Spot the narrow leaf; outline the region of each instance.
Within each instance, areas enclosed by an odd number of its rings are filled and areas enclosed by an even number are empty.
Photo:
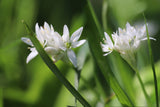
[[[90,9],[90,11],[96,26],[99,33],[99,35],[94,35],[94,38],[92,34],[92,36],[88,36],[89,44],[90,48],[94,58],[98,65],[102,73],[106,79],[108,83],[115,93],[117,97],[121,104],[129,106],[133,106],[133,104],[129,97],[128,96],[125,92],[121,87],[118,82],[113,73],[111,70],[111,68],[107,65],[109,65],[105,56],[104,58],[102,52],[100,45],[100,42],[101,36],[103,33],[101,31],[100,25],[96,16],[93,10],[93,8],[89,0],[87,0],[89,9]]]
[[[158,94],[158,89],[157,80],[155,68],[154,64],[152,51],[150,39],[147,25],[145,16],[143,13],[144,17],[146,26],[147,37],[149,50],[149,54],[152,68],[154,79],[155,91],[156,103],[156,107],[159,107],[159,103]]]

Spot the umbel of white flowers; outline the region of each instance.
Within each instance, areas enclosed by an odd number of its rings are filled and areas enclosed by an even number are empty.
[[[134,54],[136,49],[137,49],[140,44],[141,41],[146,40],[147,40],[146,33],[146,27],[144,24],[143,26],[139,28],[135,28],[132,26],[127,22],[126,27],[126,29],[124,29],[118,28],[118,30],[115,34],[115,31],[111,36],[113,40],[113,42],[107,33],[106,32],[104,33],[105,37],[104,43],[105,44],[101,43],[102,51],[105,52],[104,56],[108,55],[109,54],[114,50],[120,53],[121,56],[126,60],[131,60],[128,62],[135,62]],[[156,40],[154,38],[150,37],[150,39]]]
[[[80,46],[86,42],[86,40],[82,40],[78,41],[81,35],[83,28],[84,27],[81,27],[72,34],[70,38],[69,34],[69,30],[67,26],[68,25],[64,25],[63,31],[63,35],[61,36],[58,32],[54,31],[54,29],[52,25],[49,26],[47,22],[44,22],[44,27],[40,26],[39,28],[38,23],[36,24],[35,29],[36,36],[39,41],[43,47],[46,52],[51,56],[54,62],[55,62],[61,59],[62,60],[66,60],[66,55],[68,58],[74,66],[75,67],[77,67],[77,61],[76,56],[72,48],[75,48]],[[28,56],[26,62],[27,63],[38,55],[38,53],[36,49],[30,39],[25,37],[22,37],[21,40],[25,43],[31,46],[29,48],[31,52]]]

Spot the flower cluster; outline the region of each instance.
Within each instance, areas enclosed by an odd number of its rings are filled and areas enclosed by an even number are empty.
[[[147,40],[146,33],[146,27],[145,25],[140,28],[135,28],[128,23],[126,25],[126,29],[124,29],[118,28],[118,32],[115,33],[115,32],[111,35],[113,40],[113,42],[107,33],[106,32],[104,33],[105,37],[105,40],[103,45],[101,42],[101,46],[104,53],[105,52],[104,56],[108,55],[109,54],[114,50],[118,51],[122,56],[128,54],[128,53],[133,54],[136,49],[137,49],[140,44],[141,41],[146,40]],[[150,37],[150,39],[156,40],[154,38]]]
[[[72,48],[75,48],[80,46],[86,42],[86,40],[82,40],[78,41],[81,35],[83,28],[83,27],[80,28],[74,32],[71,36],[70,38],[69,34],[69,30],[67,26],[68,25],[64,25],[63,31],[63,35],[61,36],[58,32],[54,31],[54,29],[52,25],[50,27],[45,21],[44,26],[45,27],[40,26],[39,28],[38,23],[37,23],[35,27],[36,36],[39,41],[43,47],[46,52],[50,55],[52,56],[54,62],[55,62],[61,59],[66,59],[65,57],[67,56],[74,66],[77,67],[77,61],[76,56]],[[38,55],[38,53],[36,49],[30,39],[25,37],[22,37],[21,40],[32,47],[29,48],[31,52],[28,56],[26,62],[27,63],[31,60]]]

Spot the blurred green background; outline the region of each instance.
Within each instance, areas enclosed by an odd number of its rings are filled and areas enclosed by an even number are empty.
[[[54,29],[62,34],[63,25],[67,24],[70,30],[70,34],[83,25],[84,29],[81,38],[87,39],[87,36],[91,36],[98,35],[98,32],[94,23],[92,17],[88,8],[86,0],[0,0],[0,87],[2,91],[3,101],[4,107],[59,107],[74,106],[74,98],[47,67],[39,56],[34,59],[28,64],[26,64],[26,58],[30,51],[27,48],[28,46],[22,42],[20,38],[28,36],[21,20],[25,20],[34,31],[35,24],[39,23],[42,27],[45,21],[53,25]],[[158,79],[160,81],[160,65],[159,61],[160,57],[160,0],[106,0],[107,2],[106,22],[107,26],[107,33],[115,32],[120,27],[124,27],[127,21],[136,26],[144,24],[143,12],[145,14],[149,27],[149,31],[150,35],[157,39],[155,41],[151,41]],[[91,105],[99,107],[105,102],[108,107],[117,105],[121,106],[120,104],[109,87],[106,88],[109,90],[103,91],[104,87],[98,80],[96,71],[99,71],[99,69],[94,61],[91,53],[89,50],[88,44],[85,45],[75,50],[78,54],[78,58],[84,58],[85,62],[82,71],[82,78],[80,82],[79,92],[88,100]],[[123,88],[133,99],[137,99],[137,104],[141,105],[144,101],[144,97],[139,90],[134,73],[129,67],[126,67],[126,63],[119,57],[115,56],[110,64],[119,82]],[[152,72],[151,73],[148,52],[148,48],[146,42],[143,42],[138,52],[138,61],[137,63],[143,80],[147,88],[147,90],[153,101],[155,103]],[[58,60],[56,64],[60,70],[69,80],[74,86],[74,80],[75,72],[70,65]],[[103,0],[91,0],[93,6],[97,16],[102,26],[104,23],[102,20],[102,8]],[[159,88],[160,90],[160,83]]]

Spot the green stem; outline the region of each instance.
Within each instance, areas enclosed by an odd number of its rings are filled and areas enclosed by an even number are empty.
[[[117,96],[117,97],[121,104],[128,106],[132,106],[134,105],[128,96],[123,89],[122,89],[114,75],[109,66],[107,66],[108,64],[106,60],[105,60],[106,58],[102,56],[102,52],[101,48],[99,44],[100,43],[100,39],[104,38],[103,37],[103,33],[101,29],[101,27],[98,21],[94,11],[93,12],[93,8],[90,2],[90,0],[87,0],[88,6],[94,21],[99,33],[99,36],[95,35],[94,39],[93,36],[88,36],[89,46],[90,44],[91,53],[93,53],[93,56],[98,65],[101,70],[100,71],[105,77],[105,81],[107,81],[110,86],[113,90]]]
[[[0,88],[0,107],[3,107],[3,90],[4,89]]]
[[[148,28],[146,23],[146,19],[144,15],[144,17],[146,26],[147,37],[149,50],[150,59],[153,73],[154,81],[155,91],[156,103],[156,107],[159,107],[159,102],[158,95],[158,91],[157,80],[155,68],[154,64],[152,51],[151,44],[149,37]]]
[[[143,82],[141,78],[138,70],[137,69],[136,56],[134,53],[134,52],[127,51],[126,54],[121,54],[121,56],[130,66],[135,72],[139,81],[142,88],[142,90],[147,101],[147,104],[150,105],[151,105],[151,103],[149,99],[149,97],[145,89]]]
[[[103,35],[100,24],[97,17],[96,16],[96,15],[91,4],[90,0],[87,0],[88,5],[92,16],[97,28],[100,35],[102,36]]]
[[[87,107],[91,107],[90,105],[80,94],[70,83],[63,75],[56,66],[52,60],[47,54],[44,50],[43,48],[37,39],[34,33],[33,32],[24,21],[22,21],[26,28],[26,29],[28,32],[30,36],[30,38],[33,44],[41,57],[45,63],[55,75],[61,82],[62,83],[63,83],[66,88],[70,91],[75,98],[77,98],[77,99],[83,106]]]
[[[102,20],[103,24],[102,22],[104,30],[105,31],[107,31],[107,19],[106,21],[107,17],[106,18],[107,14],[107,9],[108,5],[107,4],[107,0],[103,0],[102,7]]]
[[[79,82],[80,78],[81,70],[78,70],[78,68],[75,68],[76,73],[75,74],[75,88],[78,92]],[[75,98],[75,106],[77,107],[77,98]]]
[[[148,106],[151,106],[151,103],[148,95],[145,89],[143,82],[141,78],[138,70],[130,64],[129,64],[136,73],[138,79],[140,83],[142,90],[147,101]]]

